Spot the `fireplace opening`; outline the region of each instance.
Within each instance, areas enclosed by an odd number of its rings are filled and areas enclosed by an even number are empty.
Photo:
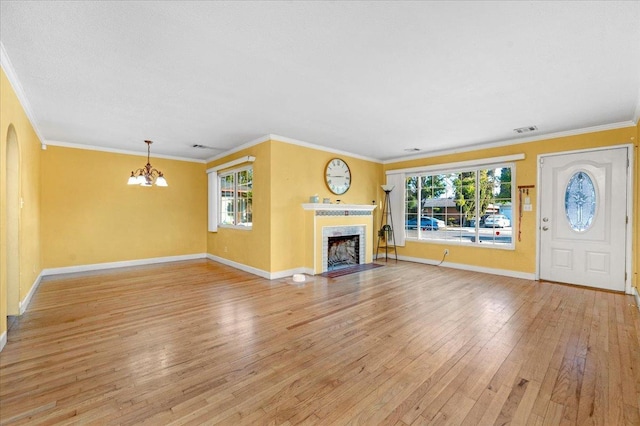
[[[360,264],[360,257],[359,252],[360,248],[359,235],[347,235],[345,236],[328,237],[327,266],[327,270],[330,271]]]

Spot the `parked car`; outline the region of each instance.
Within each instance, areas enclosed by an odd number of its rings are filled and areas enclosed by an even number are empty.
[[[445,222],[441,220],[436,219],[432,217],[422,216],[420,219],[420,228],[423,230],[436,230],[440,229],[445,228]],[[417,221],[417,217],[411,217],[406,222],[406,229],[417,229],[418,227]]]
[[[505,215],[499,214],[493,214],[486,217],[484,221],[484,227],[491,228],[495,228],[510,227],[511,223],[509,219]]]
[[[477,220],[479,228],[484,226],[484,222],[487,217],[493,215],[490,213],[481,216],[478,222],[478,218],[473,218],[468,220],[466,226],[471,227],[475,227],[476,223]]]

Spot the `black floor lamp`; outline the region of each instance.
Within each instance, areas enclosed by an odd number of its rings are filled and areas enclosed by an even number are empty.
[[[389,251],[392,250],[397,263],[397,251],[395,241],[393,219],[391,209],[390,192],[394,189],[394,185],[381,185],[385,193],[385,198],[381,215],[381,226],[378,232],[378,240],[376,252],[376,259],[378,259],[380,249],[384,249],[384,256],[386,262],[389,256]]]

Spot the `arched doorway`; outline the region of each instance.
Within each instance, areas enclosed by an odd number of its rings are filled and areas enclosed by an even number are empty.
[[[20,291],[20,272],[19,268],[20,262],[19,230],[20,222],[20,160],[18,140],[14,127],[10,124],[7,135],[6,156],[7,169],[6,184],[6,216],[7,220],[6,229],[7,248],[6,252],[7,260],[7,315],[19,315]]]

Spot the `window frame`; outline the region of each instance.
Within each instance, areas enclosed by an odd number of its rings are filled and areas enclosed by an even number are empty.
[[[215,219],[217,228],[235,229],[242,230],[252,230],[253,226],[253,207],[251,210],[251,225],[247,225],[237,224],[238,212],[237,208],[239,199],[237,195],[238,193],[238,175],[243,172],[250,170],[252,177],[250,183],[251,187],[251,191],[253,191],[253,163],[242,167],[231,169],[227,169],[217,174],[216,179],[217,183],[216,204],[216,215]],[[228,223],[222,222],[223,211],[228,210],[223,207],[224,198],[220,195],[223,187],[222,182],[227,176],[233,176],[233,199],[231,203],[233,210],[232,214],[234,223]],[[251,202],[251,206],[253,206],[253,196],[250,197]]]
[[[476,165],[471,162],[445,165],[440,168],[431,166],[424,169],[416,168],[404,171],[404,196],[402,202],[402,228],[406,241],[418,243],[431,243],[506,250],[515,250],[517,229],[516,204],[516,164],[512,161],[508,161],[491,163],[479,161]],[[409,235],[406,222],[409,217],[407,210],[408,193],[407,188],[407,180],[411,177],[416,177],[419,184],[416,189],[419,196],[422,190],[421,183],[423,177],[443,175],[460,174],[471,172],[475,174],[474,188],[478,188],[479,173],[483,170],[501,169],[509,168],[511,173],[510,188],[511,218],[511,240],[507,243],[501,243],[481,241],[479,230],[485,228],[480,228],[478,219],[474,224],[473,239],[465,241],[461,232],[461,237],[457,239],[428,238],[432,231],[422,230],[418,227],[415,236]],[[478,210],[480,203],[480,191],[474,190],[475,218],[480,217]],[[415,214],[419,217],[424,215],[420,206]],[[418,196],[418,205],[422,204],[423,200]],[[465,219],[463,213],[459,213],[461,220]]]

